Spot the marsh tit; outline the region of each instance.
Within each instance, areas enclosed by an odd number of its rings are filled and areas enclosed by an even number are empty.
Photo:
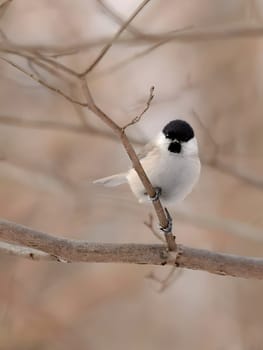
[[[198,145],[192,127],[186,122],[182,120],[173,120],[168,123],[152,142],[147,143],[138,155],[143,168],[156,191],[157,198],[152,198],[152,200],[159,198],[166,205],[172,203],[177,203],[181,201],[191,192],[199,177],[200,171],[200,162],[198,154]],[[134,195],[138,198],[139,202],[148,202],[149,198],[135,170],[132,168],[127,172],[114,175],[93,181],[95,183],[102,184],[108,187],[113,187],[124,183],[128,183]]]

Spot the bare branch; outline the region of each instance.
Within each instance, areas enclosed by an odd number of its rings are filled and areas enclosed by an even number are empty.
[[[0,4],[0,18],[2,18],[9,6],[13,0],[8,0],[4,1],[4,2]]]
[[[99,71],[100,72],[93,73],[93,78],[99,76],[105,75],[106,74],[110,74],[116,71],[140,58],[145,56],[163,45],[164,45],[172,41],[172,38],[168,36],[157,42],[137,53],[133,54],[129,57],[119,61],[106,68]],[[193,26],[188,26],[184,28],[182,28],[174,31],[172,32],[177,32],[179,33],[190,29]]]
[[[82,79],[82,85],[83,91],[87,100],[87,107],[95,114],[110,128],[118,135],[121,133],[121,128],[95,104],[93,97],[91,93],[85,77],[83,78]]]
[[[4,1],[4,2],[0,4],[0,10],[1,10],[7,6],[11,5],[9,4],[14,0],[8,0]]]
[[[111,16],[114,21],[118,24],[122,26],[125,22],[118,13],[109,6],[105,1],[101,0],[96,0],[109,16]],[[142,33],[134,27],[132,25],[128,25],[126,28],[126,30],[133,34],[133,35],[138,36],[142,35]]]
[[[262,25],[240,24],[232,25],[227,28],[225,24],[221,26],[192,27],[188,30],[178,31],[178,29],[160,34],[145,34],[140,36],[119,38],[113,44],[124,45],[144,45],[148,43],[152,44],[168,41],[187,43],[208,41],[223,40],[248,39],[262,38],[263,34],[263,29]],[[24,50],[32,52],[39,52],[51,56],[62,56],[75,54],[89,50],[92,48],[107,44],[113,39],[105,36],[104,38],[96,39],[85,42],[80,42],[70,46],[46,45],[12,45],[12,48],[18,50]],[[0,43],[0,52],[11,46],[5,43]]]
[[[76,100],[70,96],[65,93],[61,90],[51,85],[34,74],[28,72],[18,65],[10,60],[0,56],[0,59],[4,61],[32,79],[41,85],[42,85],[52,91],[62,96],[69,101],[69,102],[78,104],[82,106],[87,107],[88,105],[87,103]]]
[[[0,242],[0,253],[1,253],[14,256],[21,257],[31,260],[38,261],[47,261],[66,262],[68,262],[55,256],[38,250],[36,249],[19,246],[3,242]]]
[[[160,278],[156,276],[156,274],[152,271],[146,276],[147,278],[156,282],[160,285],[160,287],[158,291],[160,293],[164,292],[167,289],[182,275],[183,271],[182,269],[178,270],[176,266],[173,266],[170,270],[166,277],[163,279]]]
[[[208,138],[209,138],[210,142],[213,146],[215,150],[215,154],[218,150],[219,146],[215,140],[207,126],[205,125],[197,112],[193,109],[192,108],[192,113],[195,118],[196,119],[203,130]]]
[[[21,128],[25,128],[26,129],[31,128],[41,130],[43,130],[69,132],[80,134],[87,134],[92,137],[96,136],[103,137],[107,138],[116,142],[117,140],[115,135],[110,131],[105,130],[101,130],[87,123],[84,125],[79,125],[71,124],[63,122],[58,122],[51,120],[41,120],[27,119],[21,118],[14,116],[10,116],[0,115],[0,124]],[[135,139],[131,139],[131,142],[136,145],[141,146],[143,143]]]
[[[146,113],[149,108],[152,101],[154,97],[153,93],[154,91],[154,87],[153,85],[150,89],[150,93],[148,99],[144,108],[141,113],[131,120],[131,122],[130,122],[124,126],[122,128],[123,131],[130,126],[135,124],[139,122],[144,114]]]
[[[183,271],[182,269],[180,270],[177,269],[177,266],[173,266],[170,270],[166,278],[161,281],[160,280],[161,287],[160,285],[159,293],[161,293],[165,291],[167,289],[182,275]]]
[[[117,32],[112,38],[113,39],[109,40],[102,50],[98,56],[93,62],[85,71],[80,74],[80,77],[86,76],[87,74],[91,72],[94,68],[101,60],[106,54],[112,46],[117,39],[118,39],[121,34],[128,26],[133,20],[142,10],[149,2],[151,0],[144,0],[138,7],[134,12],[128,19],[120,28]]]
[[[76,115],[81,125],[84,126],[85,129],[90,129],[87,121],[85,112],[83,107],[77,104],[72,104],[72,106],[74,109],[76,113]],[[74,84],[70,84],[70,86],[71,96],[72,96],[77,99],[78,93],[78,91],[76,91],[77,86]]]
[[[1,49],[2,52],[25,58],[25,59],[30,60],[39,66],[50,72],[54,75],[60,75],[61,77],[62,72],[72,77],[77,78],[78,78],[78,73],[74,71],[74,70],[59,62],[52,59],[41,54],[36,51],[31,52],[27,52],[26,50],[21,49],[17,49],[17,45],[12,44],[7,38],[6,42],[7,41],[9,45]],[[2,35],[6,35],[3,32]]]
[[[0,35],[2,38],[2,39],[6,41],[7,40],[8,40],[7,36],[4,31],[0,28]],[[1,19],[1,14],[0,17]]]
[[[13,244],[21,245],[42,251],[65,261],[74,262],[134,263],[132,264],[171,265],[183,268],[206,271],[214,274],[255,279],[263,279],[263,258],[245,257],[220,253],[178,245],[178,252],[169,252],[164,245],[134,244],[120,244],[90,243],[86,241],[80,241],[57,237],[31,229],[11,222],[0,220],[0,240]]]

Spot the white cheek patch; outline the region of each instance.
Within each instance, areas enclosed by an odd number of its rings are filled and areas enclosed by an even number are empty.
[[[166,138],[164,134],[161,131],[158,136],[156,140],[156,144],[160,149],[167,150],[168,148],[169,143],[170,145],[170,140]]]
[[[187,142],[182,142],[182,153],[185,155],[190,155],[190,156],[194,155],[198,155],[198,146],[196,138],[195,137],[193,138]]]

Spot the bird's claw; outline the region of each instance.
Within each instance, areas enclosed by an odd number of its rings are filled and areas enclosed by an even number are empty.
[[[167,208],[166,207],[164,208],[166,216],[168,223],[167,227],[162,227],[160,224],[160,230],[167,234],[170,234],[172,232],[172,228],[173,222],[172,218]]]
[[[161,196],[162,190],[160,187],[155,187],[155,194],[152,198],[150,195],[149,199],[154,202],[155,201],[159,200],[160,196]]]

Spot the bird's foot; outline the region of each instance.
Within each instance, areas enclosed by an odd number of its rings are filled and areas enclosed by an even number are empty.
[[[160,226],[160,230],[164,232],[165,234],[169,234],[173,232],[172,231],[173,221],[171,216],[167,208],[166,207],[164,208],[166,216],[168,223],[167,227],[164,227]]]
[[[162,189],[159,187],[155,187],[155,195],[152,197],[149,196],[149,199],[153,202],[157,201],[157,199],[158,201],[162,193]]]

